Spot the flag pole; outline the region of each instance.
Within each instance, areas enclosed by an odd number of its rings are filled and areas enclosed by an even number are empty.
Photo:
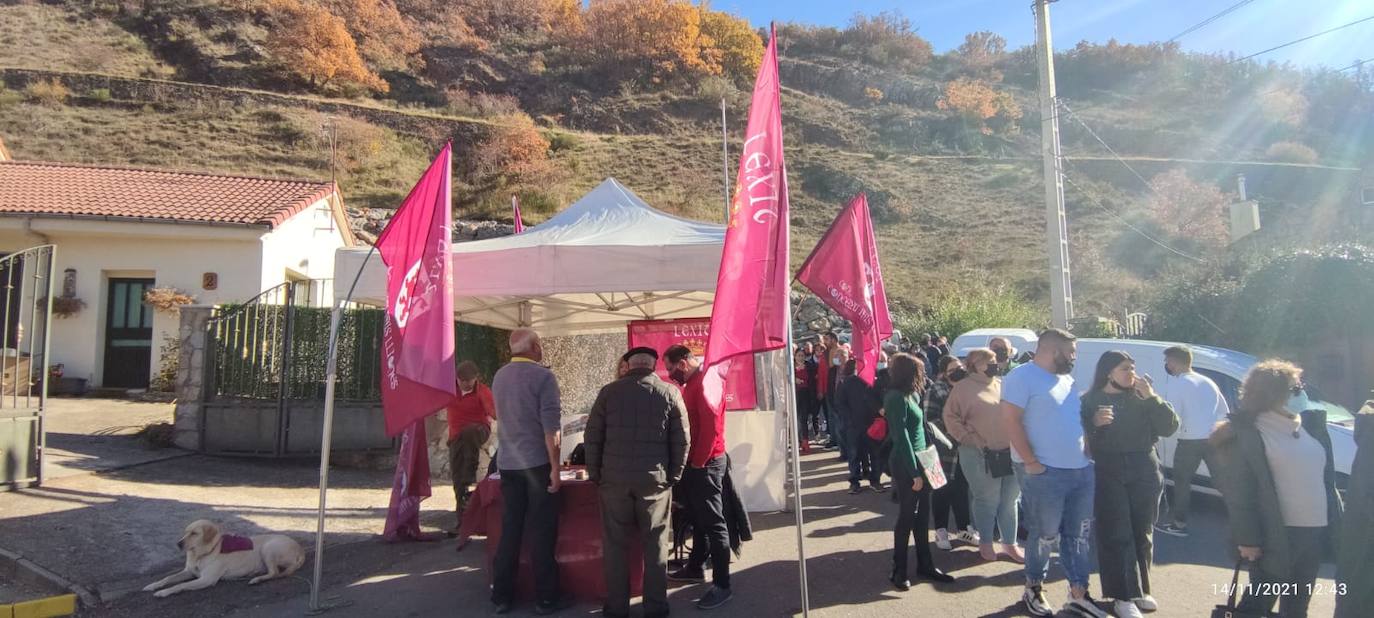
[[[319,599],[323,564],[324,544],[324,531],[329,468],[332,440],[332,431],[337,371],[337,353],[338,331],[340,327],[342,308],[350,302],[366,264],[377,250],[374,244],[360,265],[347,294],[343,300],[336,301],[331,313],[326,374],[326,386],[321,444],[320,467],[320,477],[314,563],[314,568],[308,613],[317,614],[328,608],[321,608]]]
[[[723,187],[724,195],[724,221],[727,225],[730,220],[730,177],[728,163],[728,136],[726,120],[726,100],[722,96],[721,101],[722,152]]]

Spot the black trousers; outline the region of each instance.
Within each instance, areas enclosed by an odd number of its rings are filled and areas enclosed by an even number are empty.
[[[845,436],[849,443],[849,451],[850,455],[848,461],[849,475],[848,480],[851,485],[859,485],[862,479],[867,479],[871,485],[876,485],[880,482],[882,472],[876,456],[876,450],[871,439],[866,435],[867,427],[847,426],[845,432]]]
[[[1268,612],[1272,610],[1277,600],[1279,608],[1278,616],[1282,618],[1303,618],[1307,617],[1311,596],[1311,587],[1316,580],[1321,562],[1326,527],[1288,527],[1287,532],[1292,559],[1290,578],[1278,577],[1264,571],[1260,562],[1253,563],[1250,575],[1250,585],[1239,605],[1240,609],[1253,612]]]
[[[928,535],[928,514],[930,510],[931,490],[924,484],[919,492],[912,490],[913,479],[899,472],[893,478],[893,498],[898,508],[894,528],[893,577],[899,580],[908,579],[908,552],[909,542],[914,538],[918,572],[934,569],[933,560]]]
[[[965,530],[971,526],[971,506],[968,482],[962,471],[962,467],[958,465],[957,453],[945,452],[944,447],[937,443],[942,465],[949,481],[944,487],[932,492],[933,526],[937,529],[960,531]],[[951,528],[949,524],[951,509],[954,513],[955,527]]]
[[[813,409],[815,405],[815,395],[810,388],[797,387],[795,390],[797,411],[797,419],[799,430],[799,438],[804,441],[809,440],[814,435],[812,425],[814,421],[813,414]]]
[[[558,495],[547,493],[551,466],[547,464],[533,468],[516,470],[501,470],[501,490],[504,503],[502,517],[502,532],[494,562],[492,601],[498,604],[513,602],[515,595],[515,586],[520,550],[527,526],[530,539],[529,551],[534,573],[537,600],[542,603],[552,603],[560,597],[558,570],[555,555],[559,509]]]
[[[693,544],[688,563],[690,568],[701,569],[708,558],[712,561],[713,581],[716,586],[726,589],[730,589],[730,556],[729,535],[724,513],[723,494],[723,482],[726,466],[726,457],[722,455],[711,460],[702,468],[687,467],[681,480],[687,493],[687,507],[691,514],[693,526]]]
[[[1162,490],[1162,477],[1159,463],[1152,451],[1133,453],[1100,454],[1095,459],[1094,525],[1098,539],[1097,550],[1103,597],[1121,600],[1132,600],[1151,593],[1149,573],[1152,561],[1152,530],[1157,518],[1159,500]]]

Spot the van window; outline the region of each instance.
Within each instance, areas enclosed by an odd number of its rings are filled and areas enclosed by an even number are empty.
[[[1240,385],[1240,381],[1230,376],[1210,369],[1194,368],[1196,372],[1210,379],[1217,385],[1228,405],[1229,409],[1234,410],[1238,408],[1238,398]]]

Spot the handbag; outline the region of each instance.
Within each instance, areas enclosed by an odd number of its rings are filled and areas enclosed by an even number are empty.
[[[887,423],[885,417],[881,416],[876,416],[866,431],[868,437],[875,441],[883,441],[887,435]]]
[[[1013,474],[1013,465],[1010,448],[1006,449],[996,450],[984,448],[983,453],[986,468],[989,474],[993,478],[1003,478]]]
[[[1277,615],[1267,611],[1258,612],[1238,609],[1237,600],[1239,576],[1241,567],[1244,562],[1244,558],[1237,560],[1231,581],[1226,605],[1216,605],[1210,614],[1211,618],[1273,618]]]
[[[931,490],[938,490],[948,484],[948,479],[941,464],[937,447],[933,445],[915,453],[926,483]]]

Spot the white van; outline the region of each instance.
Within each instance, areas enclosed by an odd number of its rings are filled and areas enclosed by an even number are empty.
[[[1096,365],[1102,354],[1110,350],[1125,351],[1135,360],[1138,375],[1150,375],[1157,390],[1163,391],[1170,378],[1164,368],[1164,350],[1175,345],[1188,345],[1194,355],[1194,370],[1216,382],[1232,410],[1236,406],[1239,388],[1248,370],[1260,360],[1248,354],[1222,348],[1177,343],[1123,339],[1079,339],[1073,375],[1076,387],[1080,392],[1090,387]],[[1332,445],[1338,486],[1344,487],[1351,469],[1356,449],[1353,434],[1353,414],[1343,406],[1323,400],[1318,386],[1308,383],[1310,399],[1325,408]],[[967,334],[970,338],[966,349],[963,335],[956,340],[955,350],[963,350],[986,346],[986,341],[995,336],[1007,337],[1018,350],[1034,350],[1036,340],[1033,333],[1024,348],[1021,343],[1029,332],[1023,329],[981,329]],[[1163,466],[1171,470],[1176,438],[1163,438],[1158,448]],[[1209,493],[1217,493],[1211,488],[1210,476],[1203,462],[1195,479],[1195,489]]]

